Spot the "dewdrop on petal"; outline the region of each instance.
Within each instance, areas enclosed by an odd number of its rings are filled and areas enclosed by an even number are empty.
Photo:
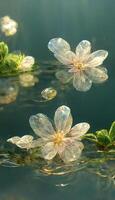
[[[30,56],[26,56],[21,62],[19,66],[18,65],[18,69],[24,72],[29,71],[31,71],[32,68],[35,63],[35,61],[34,57]]]
[[[14,35],[17,31],[18,26],[17,22],[12,19],[8,16],[3,16],[5,17],[2,17],[0,22],[1,26],[1,30],[6,36],[10,36]]]
[[[55,98],[57,94],[57,92],[54,88],[50,87],[49,88],[45,88],[41,93],[42,97],[47,100],[51,100]]]

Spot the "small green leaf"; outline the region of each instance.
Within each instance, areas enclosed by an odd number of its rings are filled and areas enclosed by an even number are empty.
[[[5,42],[0,42],[0,64],[4,59],[7,54],[8,56],[8,48],[7,44],[3,43]]]
[[[110,138],[107,130],[104,129],[96,132],[97,134],[97,139],[99,144],[103,146],[106,146],[110,144],[111,142],[111,138]]]
[[[87,133],[89,134],[85,134],[83,137],[83,139],[89,140],[95,142],[96,141],[96,137],[94,133]]]
[[[115,139],[115,121],[114,121],[111,126],[110,130],[109,131],[109,135],[112,141],[114,141]]]

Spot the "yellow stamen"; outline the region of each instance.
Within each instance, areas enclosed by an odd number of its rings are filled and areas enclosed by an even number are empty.
[[[83,63],[82,62],[78,62],[74,61],[73,64],[73,66],[79,70],[81,70],[83,67]]]
[[[62,142],[64,138],[64,134],[60,132],[58,133],[56,133],[53,138],[53,141],[55,145],[60,145]]]

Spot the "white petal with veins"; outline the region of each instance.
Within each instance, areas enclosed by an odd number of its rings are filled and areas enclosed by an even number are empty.
[[[77,160],[78,160],[81,155],[82,151],[84,147],[84,145],[80,142],[75,141],[77,140],[74,141],[73,139],[72,143],[71,141],[69,145],[67,142],[67,145],[63,152],[61,153],[60,154],[61,159],[66,163],[71,162]]]
[[[54,55],[61,63],[65,65],[70,65],[74,63],[72,62],[76,59],[76,55],[71,51],[66,51],[62,53],[55,53]]]
[[[69,135],[74,137],[79,140],[80,140],[83,135],[89,130],[90,126],[88,123],[82,122],[84,123],[75,124],[77,125],[73,126],[69,134]]]
[[[74,74],[73,82],[73,86],[74,86],[76,90],[86,92],[84,91],[88,91],[91,87],[92,85],[92,81],[84,74],[85,73],[81,71]]]
[[[101,65],[106,58],[107,58],[108,54],[108,52],[104,50],[99,50],[97,51],[96,51],[89,55],[89,56],[86,63],[86,67],[95,67]]]
[[[91,43],[89,41],[85,40],[84,40],[80,42],[76,48],[76,56],[82,59],[84,57],[89,55],[91,50]]]
[[[86,71],[86,73],[89,78],[90,79],[91,79],[93,83],[102,83],[108,79],[107,71],[105,69],[107,68],[103,68],[99,67],[101,68],[96,67],[94,68],[88,68]]]
[[[16,144],[20,139],[20,137],[16,136],[13,137],[8,139],[7,142],[9,142],[13,144]]]
[[[58,108],[55,113],[54,120],[56,128],[56,131],[59,132],[63,132],[64,134],[68,133],[72,125],[73,120],[71,114],[70,108],[69,108],[66,106],[62,106]]]
[[[55,147],[53,142],[48,142],[47,144],[43,146],[41,150],[43,158],[48,159],[46,160],[51,160],[52,159],[56,156],[57,152],[57,149]]]
[[[64,52],[65,51],[69,51],[70,50],[70,46],[64,39],[60,38],[53,38],[55,39],[51,39],[48,44],[48,46],[49,50],[53,52],[53,53],[60,54]]]
[[[53,127],[47,116],[43,114],[39,113],[39,114],[31,116],[29,120],[31,128],[32,128],[35,133],[39,136],[45,138],[43,137],[47,138],[51,136],[51,134],[55,134],[53,133],[55,132]]]

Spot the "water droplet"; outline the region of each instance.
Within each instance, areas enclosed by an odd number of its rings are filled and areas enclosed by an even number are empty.
[[[57,93],[57,92],[54,88],[50,87],[45,89],[41,92],[42,97],[47,100],[51,100],[56,97]]]

